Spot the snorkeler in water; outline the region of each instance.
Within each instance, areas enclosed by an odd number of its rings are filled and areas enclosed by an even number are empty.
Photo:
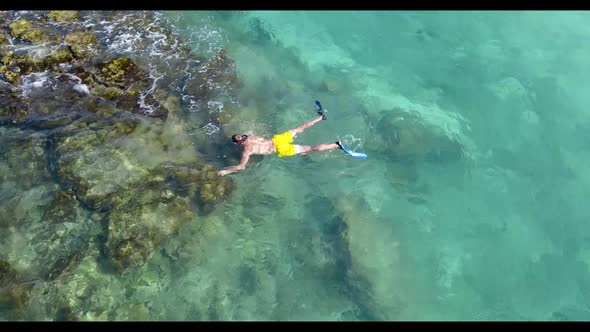
[[[239,171],[244,169],[251,155],[255,154],[264,155],[272,154],[276,152],[279,157],[302,155],[315,151],[323,151],[342,148],[340,141],[329,144],[321,144],[313,146],[296,145],[292,143],[297,134],[301,133],[306,129],[321,121],[327,119],[320,108],[318,111],[319,116],[312,120],[295,128],[273,136],[272,140],[257,136],[241,134],[236,134],[232,136],[232,141],[244,147],[241,162],[237,165],[229,167],[218,172],[219,175],[222,176]]]
[[[303,155],[315,151],[325,151],[335,149],[341,149],[350,156],[357,158],[366,159],[367,155],[361,152],[355,152],[350,150],[339,141],[329,144],[321,144],[313,146],[305,146],[292,144],[295,136],[322,120],[326,120],[325,111],[319,101],[315,100],[316,111],[320,116],[310,121],[295,128],[273,136],[272,140],[256,136],[250,136],[243,134],[236,134],[232,136],[232,141],[244,147],[240,164],[226,168],[218,172],[218,175],[222,176],[239,171],[244,169],[249,159],[249,156],[255,154],[266,155],[271,154],[276,152],[279,157],[299,155]]]

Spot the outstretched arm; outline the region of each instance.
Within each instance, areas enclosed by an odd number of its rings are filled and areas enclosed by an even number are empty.
[[[241,163],[235,166],[227,167],[227,168],[220,171],[218,173],[219,176],[223,176],[229,174],[239,171],[243,170],[248,162],[250,154],[248,151],[244,151],[242,155]]]

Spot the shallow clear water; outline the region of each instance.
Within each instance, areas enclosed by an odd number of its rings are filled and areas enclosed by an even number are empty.
[[[231,196],[208,216],[195,216],[142,267],[122,276],[98,271],[92,257],[87,257],[63,287],[73,294],[81,282],[102,290],[80,305],[96,308],[81,319],[205,320],[590,320],[590,273],[589,210],[582,201],[590,194],[587,167],[590,161],[588,94],[590,63],[588,12],[310,12],[164,12],[178,33],[198,52],[213,54],[218,47],[226,48],[243,82],[235,109],[222,124],[212,120],[229,112],[224,100],[209,100],[210,124],[190,123],[182,134],[171,129],[171,136],[198,138],[198,144],[228,140],[231,134],[245,132],[269,137],[314,118],[313,100],[320,99],[329,117],[295,138],[299,145],[330,143],[340,139],[352,149],[368,153],[366,161],[349,157],[338,150],[288,158],[254,157],[244,171],[231,175],[236,184]],[[236,146],[215,154],[203,147],[212,163],[219,168],[238,163],[240,151]],[[142,162],[158,159],[156,147]],[[30,198],[43,194],[23,186]]]
[[[270,319],[452,319],[590,319],[588,308],[587,210],[581,201],[588,193],[584,159],[589,156],[582,132],[588,121],[586,109],[587,95],[580,87],[587,86],[588,48],[581,42],[590,32],[583,23],[587,13],[566,12],[262,12],[216,15],[216,22],[225,29],[229,48],[247,85],[244,100],[252,100],[253,107],[239,110],[244,116],[228,131],[249,130],[267,136],[311,119],[312,100],[319,99],[328,110],[329,120],[307,130],[299,139],[304,145],[341,140],[369,154],[368,160],[351,159],[336,151],[289,159],[266,157],[236,176],[243,201],[227,207],[242,225],[253,221],[259,226],[244,241],[272,243],[277,265],[272,288],[263,284],[256,294],[273,293],[276,307],[256,317]],[[415,109],[423,121],[463,144],[464,158],[408,162],[387,158],[393,150],[379,144],[380,137],[388,137],[387,127],[379,127],[378,111],[395,112],[394,108]],[[348,226],[348,253],[325,251],[314,244],[317,238],[335,236],[334,217]],[[320,273],[323,260],[349,260],[348,272],[327,278]],[[266,30],[249,41],[231,36],[250,25]],[[197,15],[185,12],[169,14],[180,17],[188,32]],[[366,285],[350,277],[351,270],[366,279]]]

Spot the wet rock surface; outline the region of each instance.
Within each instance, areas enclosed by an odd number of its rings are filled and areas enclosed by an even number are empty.
[[[0,46],[4,45],[9,43],[9,37],[5,32],[1,31],[0,32]]]
[[[96,50],[96,38],[93,33],[89,30],[80,30],[72,32],[65,36],[65,41],[72,53],[75,58],[79,59],[83,59],[87,58],[92,55]]]
[[[51,39],[45,30],[36,24],[24,18],[20,18],[8,24],[8,27],[12,36],[12,37],[20,39],[26,42],[37,43],[46,42]]]
[[[54,11],[50,11],[44,15],[45,17],[58,23],[68,23],[76,21],[79,19],[79,12],[77,11],[70,11],[66,10],[60,11],[56,10]]]

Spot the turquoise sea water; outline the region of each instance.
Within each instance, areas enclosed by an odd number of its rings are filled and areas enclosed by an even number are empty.
[[[590,122],[589,101],[590,46],[584,42],[590,35],[587,12],[458,12],[318,11],[194,12],[163,12],[164,16],[195,51],[210,55],[222,47],[234,61],[243,84],[229,121],[215,122],[229,107],[224,100],[210,100],[210,124],[189,126],[186,133],[197,140],[212,163],[219,168],[237,164],[240,151],[235,145],[222,151],[207,147],[207,142],[229,142],[229,135],[244,132],[268,137],[313,119],[313,100],[321,100],[328,118],[296,137],[297,144],[311,145],[341,140],[352,149],[368,153],[368,160],[352,158],[337,150],[289,158],[253,157],[244,171],[230,175],[236,183],[231,196],[208,216],[197,216],[137,270],[119,276],[98,270],[93,259],[86,259],[64,283],[64,293],[90,299],[75,304],[90,308],[81,319],[97,320],[590,320],[590,210],[583,201],[590,196]],[[33,295],[29,319],[45,319],[34,300]],[[101,291],[75,293],[81,283]]]
[[[576,12],[264,12],[222,13],[214,17],[227,35],[226,42],[246,82],[253,109],[243,108],[242,113],[257,112],[257,122],[238,122],[235,127],[268,135],[311,119],[311,101],[317,97],[329,111],[329,119],[307,130],[300,139],[303,144],[330,142],[337,138],[369,154],[368,160],[353,159],[335,151],[291,159],[266,158],[236,175],[243,198],[239,223],[252,222],[257,225],[250,235],[254,241],[270,244],[278,266],[271,286],[262,282],[256,294],[275,294],[276,303],[257,317],[266,319],[507,320],[589,319],[588,212],[582,199],[588,196],[588,135],[587,88],[590,49],[581,42],[590,32],[584,22],[588,14]],[[379,112],[403,112],[414,111],[426,125],[423,130],[440,131],[463,148],[462,157],[395,158],[396,148],[388,145],[395,134]],[[188,32],[203,19],[201,14],[171,13]],[[323,266],[334,259],[347,267],[330,277],[322,273]],[[440,144],[416,134],[415,150],[439,148]],[[346,238],[347,249],[335,245],[328,251],[324,244],[336,235]],[[232,36],[248,31],[251,40]],[[346,235],[339,234],[338,222],[346,226]]]

